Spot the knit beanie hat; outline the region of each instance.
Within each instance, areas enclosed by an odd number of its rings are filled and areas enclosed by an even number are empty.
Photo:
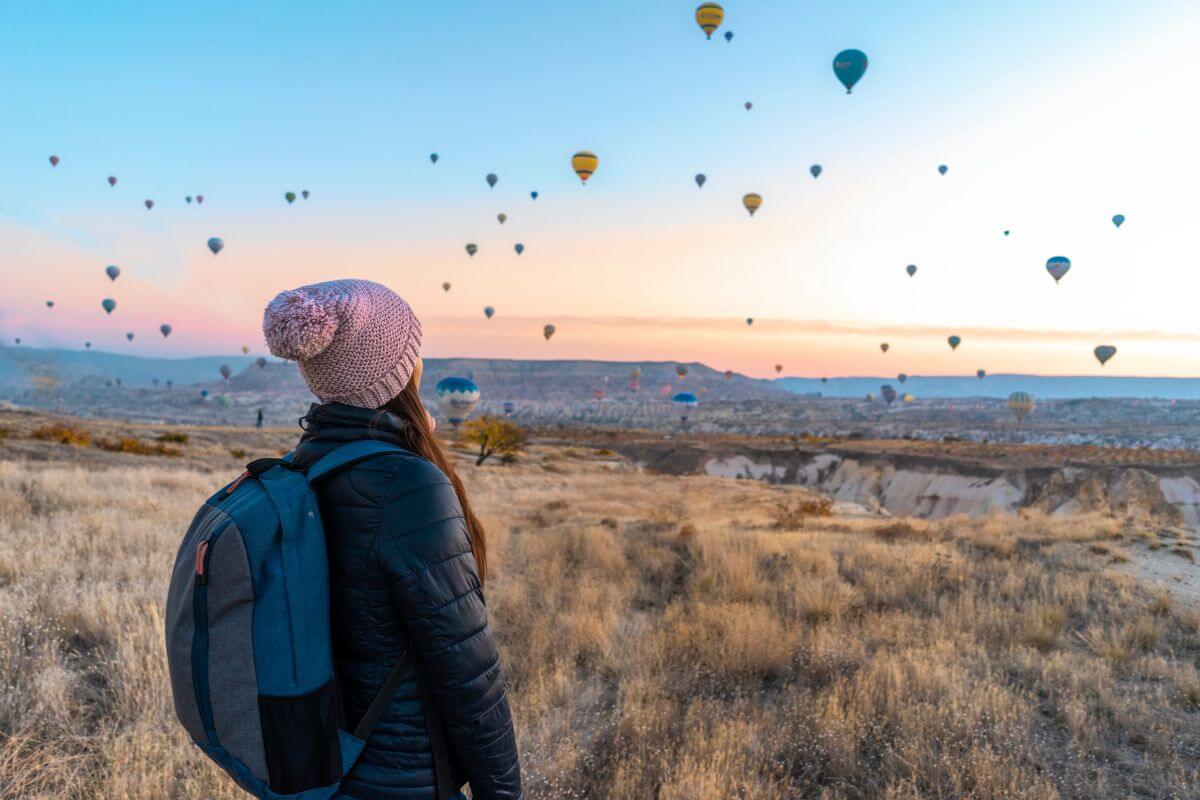
[[[278,357],[297,361],[302,375],[313,394],[323,402],[339,402],[365,408],[378,408],[401,392],[411,379],[419,355],[422,338],[422,326],[406,301],[386,287],[367,280],[345,279],[305,286],[277,294],[264,311],[263,332],[271,353]]]

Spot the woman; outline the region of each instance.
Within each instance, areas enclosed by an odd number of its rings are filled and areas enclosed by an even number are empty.
[[[417,666],[391,702],[338,796],[351,800],[444,800],[469,783],[474,800],[518,800],[523,797],[515,739],[503,676],[481,589],[486,571],[485,533],[453,468],[433,434],[434,423],[419,399],[421,326],[408,304],[388,288],[365,280],[343,280],[307,286],[279,294],[265,310],[263,330],[272,354],[297,361],[303,378],[319,401],[301,422],[305,432],[296,451],[296,462],[305,467],[343,443],[374,438],[403,447],[405,452],[380,455],[353,466],[320,483],[318,493],[329,555],[335,655],[346,721],[353,728],[407,647],[416,655]]]

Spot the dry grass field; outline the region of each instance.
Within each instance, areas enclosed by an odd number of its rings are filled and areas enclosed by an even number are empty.
[[[529,798],[689,800],[715,798],[1197,798],[1200,791],[1200,610],[1121,571],[1120,563],[1146,532],[1127,521],[1092,518],[951,519],[937,524],[829,516],[827,505],[803,491],[740,481],[646,475],[587,447],[536,447],[516,464],[460,467],[489,531],[493,576],[487,591],[493,622],[504,648]],[[187,742],[173,715],[164,666],[162,604],[176,546],[196,506],[244,460],[286,448],[291,432],[191,431],[176,457],[30,438],[47,420],[5,415],[0,452],[0,796],[7,798],[230,798],[242,796]],[[166,431],[87,421],[91,439],[154,441]]]

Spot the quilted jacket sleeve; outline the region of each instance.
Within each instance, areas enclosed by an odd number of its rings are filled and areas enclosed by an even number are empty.
[[[475,800],[519,800],[523,797],[514,730],[499,655],[493,637],[460,503],[450,483],[437,467],[422,461],[416,475],[402,470],[385,497],[383,526],[378,542],[379,563],[390,580],[392,599],[405,623],[430,684],[449,745],[464,768]]]

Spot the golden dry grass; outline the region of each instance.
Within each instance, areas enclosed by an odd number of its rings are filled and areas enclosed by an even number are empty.
[[[813,500],[807,493],[747,482],[650,476],[600,463],[584,448],[537,448],[518,465],[461,466],[491,536],[489,607],[505,654],[529,798],[692,800],[696,798],[1195,798],[1200,779],[1200,612],[1111,568],[1111,551],[1135,538],[1125,525],[1099,519],[1012,518],[897,524],[796,512]],[[189,745],[174,719],[164,668],[162,606],[170,564],[191,513],[221,479],[195,467],[195,433],[183,459],[157,459],[71,447],[61,459],[87,452],[101,463],[0,461],[0,796],[30,798],[230,798],[243,796]],[[210,447],[214,468],[233,474],[228,438]]]

